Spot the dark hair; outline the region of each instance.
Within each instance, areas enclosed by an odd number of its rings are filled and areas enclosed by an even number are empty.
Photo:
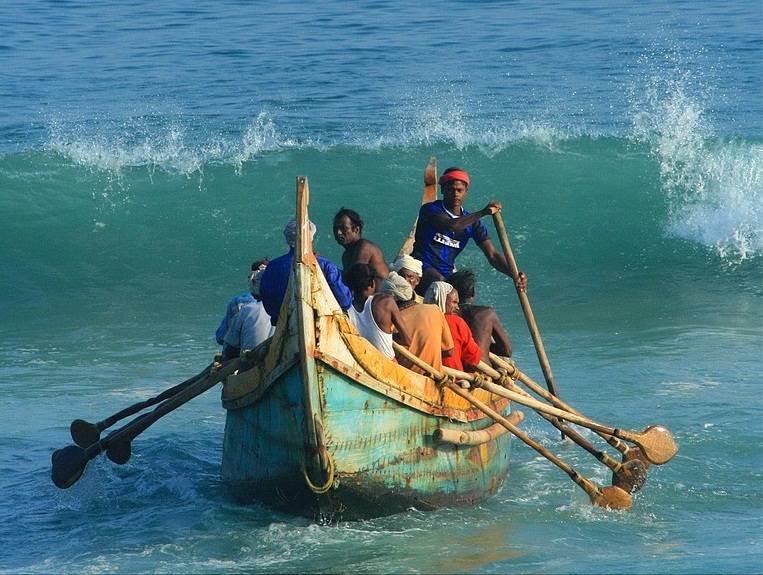
[[[255,271],[258,270],[261,265],[266,265],[269,263],[269,259],[266,257],[264,258],[256,261],[252,263],[251,267],[251,271]]]
[[[346,215],[351,222],[353,226],[358,227],[361,232],[363,228],[364,223],[360,216],[356,211],[343,207],[334,215],[334,221]]]
[[[344,283],[354,292],[359,292],[374,284],[376,276],[374,269],[369,264],[363,263],[354,263],[349,269],[344,272]]]
[[[470,269],[462,269],[452,274],[446,281],[454,287],[457,291],[461,300],[465,300],[474,297],[475,293],[475,275]]]

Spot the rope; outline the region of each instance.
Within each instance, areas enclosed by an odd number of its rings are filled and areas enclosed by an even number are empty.
[[[320,495],[328,492],[333,485],[335,476],[335,467],[333,459],[328,451],[325,451],[329,466],[328,473],[328,478],[325,484],[318,486],[312,483],[308,475],[305,467],[302,468],[303,475],[308,488],[313,492]]]
[[[492,383],[493,381],[492,379],[480,373],[473,373],[474,379],[472,383],[473,386],[477,388],[484,388],[486,383]]]
[[[516,373],[514,371],[511,375],[506,368],[501,368],[498,370],[501,375],[497,383],[502,386],[507,388],[511,388],[515,384],[516,378],[511,376]]]

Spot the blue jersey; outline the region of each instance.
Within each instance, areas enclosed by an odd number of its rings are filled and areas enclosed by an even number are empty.
[[[412,256],[422,262],[424,268],[434,268],[446,278],[453,273],[456,258],[464,248],[471,237],[478,245],[490,238],[484,224],[479,220],[459,232],[446,230],[437,226],[434,216],[442,214],[448,216],[452,219],[468,215],[468,211],[462,208],[462,215],[458,216],[448,211],[441,200],[422,205],[419,213]]]
[[[261,277],[260,284],[260,294],[264,308],[270,317],[271,324],[276,326],[280,310],[288,284],[294,252],[293,247],[288,253],[278,257],[269,262]],[[338,267],[329,260],[320,256],[316,256],[317,261],[340,307],[345,310],[352,304],[352,295],[349,289],[342,281],[342,274]]]

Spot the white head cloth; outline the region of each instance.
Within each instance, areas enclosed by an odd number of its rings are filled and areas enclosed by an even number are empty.
[[[249,290],[251,294],[259,297],[259,290],[261,277],[266,268],[267,264],[263,262],[257,269],[250,272],[248,282]]]
[[[424,299],[425,303],[432,303],[438,305],[444,314],[446,311],[446,301],[449,294],[454,288],[451,284],[441,281],[436,281],[429,286],[425,294]]]
[[[423,272],[423,267],[422,262],[409,255],[403,255],[396,259],[391,266],[394,271],[399,273],[401,269],[405,268],[421,277]]]
[[[393,296],[396,301],[404,302],[413,299],[413,289],[408,281],[394,271],[392,271],[384,280],[380,287],[380,291]]]
[[[283,231],[284,236],[288,245],[293,248],[295,247],[296,241],[297,224],[295,219],[291,219],[286,225]],[[316,231],[316,226],[312,221],[308,221],[310,228],[310,235],[311,233],[310,242]]]

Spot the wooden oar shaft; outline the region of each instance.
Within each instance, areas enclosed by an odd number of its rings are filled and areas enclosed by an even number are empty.
[[[410,361],[417,367],[429,374],[434,380],[439,382],[445,379],[446,377],[443,373],[439,372],[433,367],[422,360],[403,346],[393,341],[393,346],[396,352],[400,353],[404,357]]]
[[[164,391],[160,394],[147,400],[132,405],[95,424],[99,431],[103,431],[117,422],[123,419],[159,403],[175,395],[202,378],[208,375],[211,365],[198,374]]]
[[[446,382],[445,386],[458,395],[466,400],[502,425],[509,431],[537,452],[561,469],[580,487],[588,494],[592,501],[597,500],[602,495],[600,489],[592,482],[583,476],[563,460],[535,441],[497,412],[468,392],[460,388],[457,384],[450,382]]]
[[[566,425],[560,420],[541,412],[539,415],[545,419],[570,439],[595,457],[601,462],[617,474],[623,468],[622,464],[610,456],[605,452],[597,448],[585,438],[572,428]],[[489,365],[483,361],[479,361],[478,368],[490,377],[497,381],[501,380],[501,373],[497,371]],[[512,385],[512,390],[525,396],[530,397],[528,393],[516,386]]]
[[[630,495],[618,487],[607,487],[602,490],[592,482],[580,474],[568,464],[536,442],[505,418],[486,404],[465,391],[456,384],[447,380],[446,375],[437,371],[431,366],[417,357],[404,347],[393,341],[395,350],[454,392],[482,411],[520,439],[568,474],[570,478],[588,494],[592,503],[599,506],[620,509],[629,508],[631,504]],[[473,375],[455,370],[449,370],[459,377],[474,381]]]
[[[217,370],[210,369],[210,373],[204,378],[196,382],[180,392],[166,400],[150,412],[140,416],[100,441],[101,447],[100,451],[104,450],[111,444],[127,441],[131,441],[162,417],[215,386],[238,368],[241,359],[237,358],[225,364]]]
[[[517,292],[520,302],[534,345],[547,386],[550,392],[554,395],[558,395],[551,367],[547,357],[538,326],[536,321],[526,292],[517,288]],[[519,275],[519,270],[510,244],[501,213],[496,211],[493,217],[498,236],[513,279],[517,282]]]
[[[511,391],[503,387],[485,381],[484,386],[490,392],[512,400],[543,413],[561,418],[571,422],[593,429],[598,429],[610,433],[621,432],[621,430],[605,426],[573,413],[545,404],[526,395]],[[393,341],[394,349],[418,367],[432,375],[437,381],[442,381],[446,375],[472,382],[476,381],[474,374],[469,373],[443,366],[443,372],[439,372],[405,348]]]
[[[514,377],[520,381],[534,392],[558,407],[582,416],[583,414],[556,396],[547,391],[530,377],[522,372],[515,366],[505,360],[501,357],[491,352],[489,358],[500,367],[507,370],[510,376]],[[617,438],[608,434],[596,432],[611,445],[624,454],[628,452],[630,448]]]
[[[641,433],[607,426],[571,412],[557,408],[525,396],[489,382],[479,382],[475,379],[471,379],[476,383],[480,383],[484,389],[536,410],[536,411],[557,417],[593,430],[613,435],[620,438],[638,445],[649,461],[659,465],[668,462],[677,452],[677,447],[670,433],[666,428],[659,426],[651,426]],[[469,375],[446,367],[443,371],[447,374],[468,379]]]

